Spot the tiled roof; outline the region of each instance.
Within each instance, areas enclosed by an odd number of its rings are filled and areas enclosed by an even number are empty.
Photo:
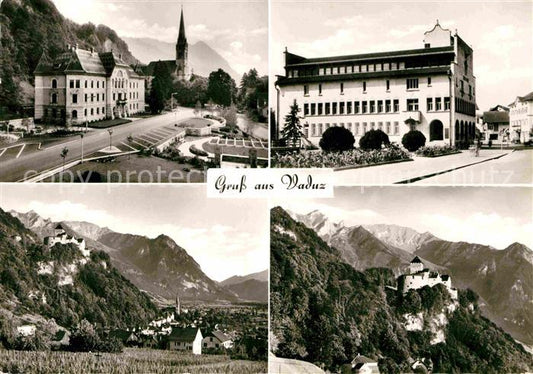
[[[352,365],[362,364],[367,363],[376,363],[376,361],[369,358],[363,355],[357,355],[352,361]]]
[[[227,335],[220,331],[213,331],[211,334],[215,337],[221,342],[225,342],[230,340],[230,339]]]
[[[530,93],[522,97],[520,97],[518,98],[522,101],[532,101],[533,99],[533,92],[530,92]]]
[[[509,112],[493,111],[483,112],[483,122],[488,123],[509,123]]]
[[[198,329],[196,328],[172,328],[172,332],[169,336],[169,340],[173,341],[182,342],[192,342],[195,340],[197,333]]]
[[[389,52],[383,52],[360,54],[337,56],[313,58],[306,58],[295,55],[291,55],[298,58],[296,63],[288,64],[291,66],[307,65],[321,63],[337,63],[379,59],[388,59],[421,55],[425,55],[447,53],[454,53],[454,49],[453,46],[445,46],[447,47],[427,48],[395,51]]]

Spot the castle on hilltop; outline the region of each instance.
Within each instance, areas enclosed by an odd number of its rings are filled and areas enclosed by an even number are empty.
[[[183,12],[183,8],[182,6],[180,17],[179,33],[176,45],[176,60],[151,61],[145,69],[145,75],[153,78],[156,64],[163,64],[171,74],[176,76],[181,81],[188,81],[192,75],[192,69],[190,69],[188,61],[188,42],[186,36]]]
[[[443,284],[447,289],[452,299],[456,300],[458,297],[458,293],[457,289],[452,287],[450,275],[440,274],[434,271],[430,271],[428,268],[424,268],[424,264],[420,258],[417,255],[411,262],[409,266],[409,273],[401,275],[399,279],[399,289],[404,293],[406,293],[413,288],[414,290],[422,288],[426,286],[432,287],[438,284]]]
[[[44,238],[44,244],[48,246],[49,248],[53,247],[57,243],[66,245],[69,244],[74,244],[82,253],[86,257],[90,255],[90,251],[86,247],[86,241],[82,238],[75,238],[72,236],[68,235],[61,224],[57,224],[54,229],[54,236],[49,236]]]

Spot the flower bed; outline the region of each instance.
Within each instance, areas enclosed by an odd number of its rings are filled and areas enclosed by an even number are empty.
[[[274,154],[271,160],[272,167],[285,168],[334,168],[354,166],[380,164],[386,162],[406,160],[410,159],[409,153],[395,145],[380,150],[364,151],[360,149],[355,149],[343,152],[310,152],[292,153],[281,155]]]
[[[208,153],[203,150],[196,148],[195,145],[191,145],[189,149],[191,153],[198,156],[202,156],[207,157],[208,155]]]
[[[443,146],[426,146],[422,147],[415,152],[416,155],[424,157],[436,157],[460,153],[460,151],[456,148],[449,145],[445,145]]]

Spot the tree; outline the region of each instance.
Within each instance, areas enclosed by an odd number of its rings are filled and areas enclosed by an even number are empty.
[[[345,151],[353,148],[354,143],[355,139],[352,133],[347,129],[343,127],[329,127],[323,134],[320,140],[319,145],[324,151]]]
[[[388,135],[378,128],[377,130],[371,130],[365,133],[361,138],[359,142],[359,146],[364,150],[378,150],[382,148],[382,145],[389,145],[390,143]]]
[[[425,137],[420,131],[416,130],[411,130],[402,137],[402,143],[403,145],[408,151],[413,152],[417,150],[421,147],[425,145],[426,139]]]
[[[93,325],[84,318],[80,323],[80,324],[77,330],[73,332],[70,338],[70,350],[84,352],[93,351],[97,350],[100,344],[100,339]]]
[[[172,92],[172,78],[170,73],[168,69],[164,63],[158,61],[154,67],[154,77],[151,84],[151,88],[148,100],[150,108],[152,114],[159,114],[163,110],[165,105],[165,101],[169,98]]]
[[[282,131],[282,138],[288,146],[299,146],[302,134],[300,122],[300,118],[297,116],[300,111],[296,99],[294,101],[290,108],[289,113],[285,117],[285,125]]]
[[[201,116],[202,109],[202,105],[200,101],[197,101],[193,112],[196,116]]]
[[[209,76],[207,90],[207,94],[208,98],[212,99],[216,103],[225,106],[229,106],[235,101],[236,91],[236,86],[235,82],[228,73],[221,69],[216,70],[218,71],[212,72]]]
[[[232,130],[236,130],[237,122],[237,111],[234,105],[231,106],[223,109],[221,113],[221,115],[226,121],[226,126],[231,128]]]

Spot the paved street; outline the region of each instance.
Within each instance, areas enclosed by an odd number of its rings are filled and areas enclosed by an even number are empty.
[[[60,166],[62,162],[60,154],[63,147],[67,147],[69,151],[65,161],[68,162],[81,158],[81,138],[78,136],[67,138],[62,144],[55,144],[49,147],[33,152],[25,153],[21,154],[19,158],[10,158],[4,161],[0,160],[0,182],[15,182],[20,180],[26,176],[31,175],[30,171],[38,172]],[[124,147],[128,136],[140,137],[144,134],[173,124],[182,119],[192,116],[192,109],[188,108],[179,108],[178,113],[167,113],[159,116],[136,120],[130,123],[113,127],[112,142],[114,146]],[[98,129],[90,132],[84,137],[83,142],[84,154],[87,155],[109,146],[109,135],[107,129]]]
[[[533,150],[522,150],[513,152],[501,158],[461,169],[426,179],[418,181],[417,184],[509,184],[533,184]]]
[[[531,171],[531,151],[517,151],[490,149],[492,150],[481,150],[479,157],[475,157],[469,150],[458,154],[434,158],[420,157],[415,157],[413,161],[361,168],[344,170],[335,172],[335,184],[340,185],[383,185],[410,181],[414,183],[435,184],[440,183],[449,185],[480,182],[471,182],[467,180],[481,180],[487,177],[481,175],[484,170],[498,170],[493,172],[501,174],[492,182],[487,181],[482,183],[499,183],[498,180],[506,179],[508,183],[527,183],[527,170]],[[415,179],[434,174],[443,173],[455,168],[463,168],[453,171],[454,175],[448,173],[420,180]],[[471,170],[481,174],[465,177]],[[511,177],[506,176],[510,173],[505,174],[508,169],[512,171]],[[439,183],[436,178],[441,178]],[[500,159],[492,159],[500,156]]]

